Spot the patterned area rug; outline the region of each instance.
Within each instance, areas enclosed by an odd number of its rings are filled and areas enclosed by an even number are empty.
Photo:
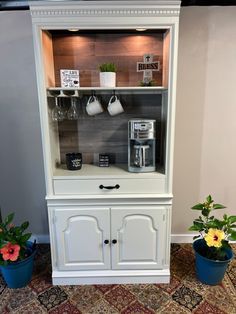
[[[144,314],[163,313],[168,314],[172,313],[183,314],[181,313],[210,314],[236,314],[236,258],[232,261],[222,283],[216,286],[209,286],[202,284],[196,280],[194,268],[194,255],[190,244],[173,244],[171,251],[171,281],[169,285],[155,284],[115,285],[56,286],[52,286],[51,281],[50,250],[48,245],[40,245],[36,258],[33,278],[31,282],[27,287],[19,289],[8,289],[0,276],[0,313],[4,314],[8,313],[35,314],[47,313],[54,314],[115,314],[119,313],[126,314]],[[234,245],[234,251],[236,254],[236,245]]]

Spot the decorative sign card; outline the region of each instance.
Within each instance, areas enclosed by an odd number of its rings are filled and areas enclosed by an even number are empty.
[[[151,54],[145,54],[143,57],[143,62],[137,62],[137,72],[143,72],[143,83],[146,84],[150,83],[151,82],[153,77],[152,74],[153,71],[159,71],[160,69],[160,62],[158,61],[153,61],[153,55]]]
[[[78,87],[80,86],[79,81],[79,70],[75,70],[61,69],[60,72],[61,83],[61,87]]]

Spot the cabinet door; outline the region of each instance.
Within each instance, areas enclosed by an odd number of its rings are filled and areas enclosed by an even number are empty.
[[[155,269],[163,267],[164,248],[166,240],[165,232],[166,218],[166,208],[157,206],[156,208],[130,208],[126,209],[122,208],[111,209],[111,219],[112,225],[111,234],[111,238],[115,243],[111,243],[112,251],[112,269]]]
[[[110,239],[110,220],[109,209],[84,208],[81,209],[56,209],[54,212],[55,232],[56,238],[57,268],[60,270],[78,270],[101,269],[110,269],[110,245],[104,244],[104,240]]]

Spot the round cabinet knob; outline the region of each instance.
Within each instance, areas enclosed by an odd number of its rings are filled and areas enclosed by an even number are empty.
[[[107,240],[104,240],[104,244],[109,244],[109,240],[105,239]]]
[[[113,244],[116,244],[117,242],[116,238],[115,240],[114,238],[112,241]]]

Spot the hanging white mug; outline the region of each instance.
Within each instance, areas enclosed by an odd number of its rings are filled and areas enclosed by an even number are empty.
[[[86,108],[86,112],[87,110],[88,115],[92,116],[100,113],[104,111],[103,110],[102,106],[100,102],[97,98],[97,97],[93,95],[94,96],[90,96],[87,103]]]
[[[124,110],[122,106],[120,101],[117,96],[113,95],[110,99],[108,104],[108,108],[107,108],[110,115],[113,116],[121,113],[125,111]]]

